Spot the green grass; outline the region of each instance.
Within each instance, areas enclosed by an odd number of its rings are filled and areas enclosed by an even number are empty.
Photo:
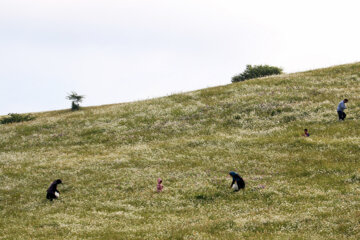
[[[150,100],[130,103],[84,108],[76,113],[69,110],[37,113],[34,121],[0,126],[0,239],[7,239],[360,239],[360,233],[360,130],[359,126],[360,112],[360,63],[356,63],[300,73],[269,77]],[[231,180],[228,176],[228,171],[237,171],[245,179],[247,186],[244,192],[232,193],[229,187]],[[59,201],[50,202],[45,199],[45,192],[50,183],[60,177],[64,184],[59,186],[61,194]],[[339,101],[345,97],[349,98],[346,122],[337,122],[336,107]],[[156,182],[158,177],[162,177],[165,188],[163,193],[156,193]],[[300,136],[304,128],[309,128],[311,138],[305,138]]]

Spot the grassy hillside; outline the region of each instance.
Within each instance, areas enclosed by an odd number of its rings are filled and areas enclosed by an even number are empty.
[[[77,113],[68,110],[38,113],[35,121],[0,126],[0,239],[253,239],[360,239],[360,129],[359,125],[360,113],[360,63],[305,72],[259,79],[139,102],[85,108]],[[236,171],[245,179],[247,186],[244,192],[232,193],[229,188],[231,180],[228,176],[228,171]],[[65,184],[58,186],[61,193],[59,201],[50,202],[45,199],[45,192],[50,183],[60,177]],[[343,97],[349,98],[346,122],[337,122],[336,106]],[[165,188],[163,193],[155,193],[157,177],[162,177]],[[300,136],[304,128],[310,129],[311,138],[305,138]]]

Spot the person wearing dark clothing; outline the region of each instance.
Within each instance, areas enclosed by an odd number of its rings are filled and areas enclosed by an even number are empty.
[[[337,108],[337,112],[339,117],[339,121],[344,121],[346,117],[346,115],[344,111],[347,108],[345,104],[348,102],[348,99],[345,99],[339,103]]]
[[[307,137],[311,136],[310,135],[308,131],[308,129],[304,129],[304,132],[302,136]]]
[[[58,197],[60,193],[57,189],[57,185],[62,183],[61,179],[58,179],[54,181],[47,190],[47,193],[46,198],[50,200],[51,202],[54,199],[58,198]]]
[[[240,191],[238,190],[243,189],[245,188],[245,183],[243,179],[235,172],[231,171],[230,173],[229,171],[229,175],[233,178],[233,180],[231,184],[230,188],[233,188],[235,192],[236,191]]]

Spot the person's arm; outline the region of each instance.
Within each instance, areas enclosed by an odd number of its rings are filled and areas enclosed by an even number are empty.
[[[235,179],[234,178],[230,186],[230,189],[235,182]]]

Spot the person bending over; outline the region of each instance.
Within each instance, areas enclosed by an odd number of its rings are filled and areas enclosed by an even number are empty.
[[[229,175],[233,178],[233,180],[231,184],[230,188],[232,188],[235,192],[245,188],[245,183],[243,179],[235,172],[231,171],[230,173],[229,171]]]
[[[54,181],[47,190],[47,193],[46,198],[50,200],[51,202],[54,199],[58,198],[60,193],[57,189],[57,185],[62,183],[61,179],[58,179]]]

